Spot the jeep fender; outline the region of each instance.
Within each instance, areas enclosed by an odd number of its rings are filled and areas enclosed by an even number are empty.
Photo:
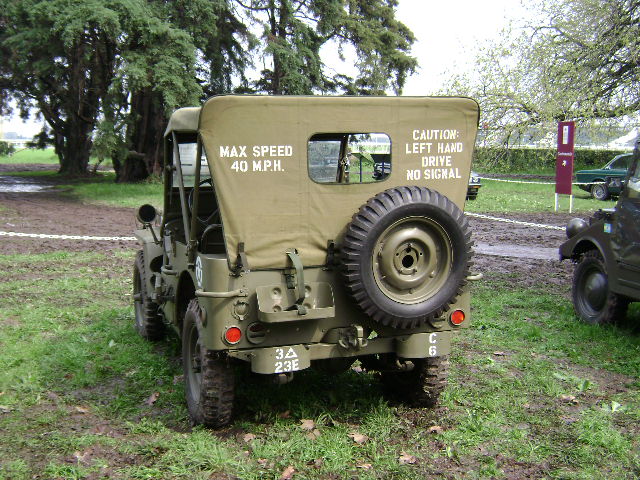
[[[149,229],[142,229],[140,230],[135,230],[134,235],[138,240],[142,248],[144,261],[145,275],[146,276],[145,281],[147,285],[147,291],[151,292],[154,291],[155,286],[151,280],[153,274],[158,272],[162,262],[163,251],[162,247],[154,242],[154,238]]]

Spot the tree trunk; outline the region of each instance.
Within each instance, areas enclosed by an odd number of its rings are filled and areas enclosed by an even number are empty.
[[[128,128],[127,138],[130,149],[129,153],[120,163],[116,182],[134,182],[143,180],[153,174],[160,175],[164,166],[163,151],[163,136],[166,122],[160,94],[149,87],[132,95],[131,104],[131,114],[134,121]]]
[[[68,133],[61,149],[60,162],[60,168],[58,173],[66,175],[77,176],[87,175],[92,143],[91,133],[94,125],[78,119],[68,121]]]

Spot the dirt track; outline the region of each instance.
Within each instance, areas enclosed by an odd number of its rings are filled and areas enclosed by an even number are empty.
[[[55,190],[45,190],[34,192],[22,192],[0,193],[0,231],[34,233],[106,236],[130,236],[135,226],[134,209],[103,207],[81,203]],[[474,218],[470,218],[475,243],[487,246],[497,255],[475,254],[474,268],[489,277],[506,274],[513,276],[513,282],[522,285],[533,284],[541,282],[567,285],[568,276],[572,269],[568,262],[561,263],[556,260],[542,260],[517,255],[525,247],[555,249],[566,238],[563,231],[538,228]],[[4,236],[0,242],[0,254],[37,253],[58,250],[80,251],[98,249],[135,249],[135,242],[125,241],[89,241],[46,239],[34,239]],[[538,214],[496,215],[500,217],[535,223],[562,226],[574,216],[566,213],[556,214]],[[40,166],[0,165],[0,171],[23,170],[27,168],[34,170],[45,170],[51,166]],[[28,177],[23,180],[31,184],[47,186],[51,179],[46,180],[41,177]],[[502,253],[511,256],[498,256]]]

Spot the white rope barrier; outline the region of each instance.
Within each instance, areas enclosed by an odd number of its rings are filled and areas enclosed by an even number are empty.
[[[108,237],[104,236],[73,235],[40,234],[32,233],[10,232],[0,231],[0,236],[17,237],[48,239],[71,240],[81,240],[104,241],[134,241],[139,240],[135,237],[119,236]]]
[[[465,215],[472,217],[493,221],[520,225],[534,228],[538,228],[554,230],[565,230],[565,227],[535,223],[497,217],[469,212],[465,212]]]
[[[504,179],[489,177],[477,177],[483,180],[487,180],[499,182],[510,183],[528,184],[549,185],[554,185],[557,183],[553,182],[534,181],[514,180]],[[602,184],[607,183],[599,181],[597,182],[592,182],[587,183],[581,182],[572,182],[572,185],[587,185]]]

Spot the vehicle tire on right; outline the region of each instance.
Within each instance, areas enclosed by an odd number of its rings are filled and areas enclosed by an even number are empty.
[[[591,186],[590,191],[592,198],[600,201],[604,201],[608,199],[610,195],[608,187],[605,183],[598,183]]]
[[[605,263],[601,254],[596,250],[592,250],[585,253],[581,258],[574,271],[572,290],[572,297],[575,310],[579,317],[585,322],[591,324],[607,324],[622,320],[625,316],[629,303],[625,298],[610,291],[608,284],[608,277]]]
[[[381,380],[386,394],[394,399],[415,407],[431,408],[437,405],[441,394],[446,387],[449,364],[449,356],[442,356],[410,360],[415,365],[412,370],[407,372],[389,371],[381,372]]]
[[[220,428],[230,423],[233,415],[233,408],[235,392],[235,377],[233,368],[228,359],[218,352],[207,349],[200,341],[200,331],[199,327],[202,311],[196,298],[189,302],[184,319],[182,338],[182,358],[186,400],[190,417],[194,424],[200,424],[213,428]]]

